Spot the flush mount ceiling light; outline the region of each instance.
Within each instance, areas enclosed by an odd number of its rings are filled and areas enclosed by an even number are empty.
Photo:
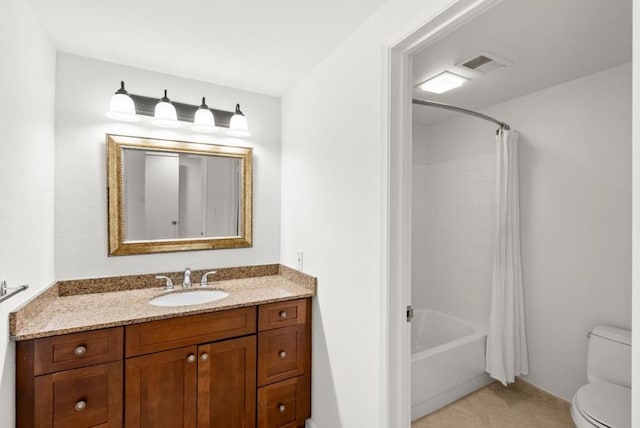
[[[197,132],[212,133],[217,131],[213,114],[206,104],[204,96],[202,99],[202,103],[199,108],[196,112],[194,116],[194,123],[191,129]]]
[[[227,135],[237,137],[247,137],[251,135],[248,129],[248,125],[247,120],[243,113],[240,109],[240,105],[237,103],[234,115],[231,118],[229,126],[229,130],[227,131]]]
[[[177,119],[177,113],[175,108],[167,96],[167,89],[164,90],[164,95],[159,101],[156,105],[154,111],[154,118],[152,121],[153,124],[160,127],[169,128],[176,128],[180,126],[180,124]]]
[[[111,98],[109,111],[105,115],[111,119],[130,122],[136,122],[141,119],[136,114],[135,106],[134,102],[125,89],[124,81],[121,81],[121,87]]]
[[[458,87],[465,83],[469,79],[447,71],[445,71],[427,80],[418,86],[424,91],[439,94],[443,93]]]

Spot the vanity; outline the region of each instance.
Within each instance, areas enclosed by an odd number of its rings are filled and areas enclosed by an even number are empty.
[[[219,269],[220,279],[206,286],[228,293],[227,297],[212,302],[187,306],[160,307],[149,304],[150,300],[167,293],[152,275],[145,275],[59,282],[10,315],[11,336],[17,341],[16,355],[17,426],[21,428],[126,427],[225,427],[292,428],[303,427],[311,412],[311,301],[317,283],[314,278],[280,265]],[[189,293],[180,289],[168,293]]]

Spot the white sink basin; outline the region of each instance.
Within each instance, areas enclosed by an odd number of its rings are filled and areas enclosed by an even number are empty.
[[[205,289],[173,293],[160,296],[150,300],[149,304],[156,306],[169,307],[194,305],[212,302],[226,297],[230,294],[222,290]]]

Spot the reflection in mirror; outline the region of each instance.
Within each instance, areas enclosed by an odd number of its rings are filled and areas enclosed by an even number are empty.
[[[125,217],[125,241],[241,236],[241,194],[241,165],[239,159],[213,156],[124,148],[123,153],[124,202],[126,210]]]
[[[252,169],[251,148],[212,145],[108,135],[109,229],[109,255],[118,255],[205,249],[246,247],[251,246],[251,205]]]

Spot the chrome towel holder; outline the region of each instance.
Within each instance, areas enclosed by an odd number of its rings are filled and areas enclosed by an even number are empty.
[[[7,287],[6,281],[0,281],[0,303],[27,289],[28,289],[29,285],[22,285],[18,287]]]

